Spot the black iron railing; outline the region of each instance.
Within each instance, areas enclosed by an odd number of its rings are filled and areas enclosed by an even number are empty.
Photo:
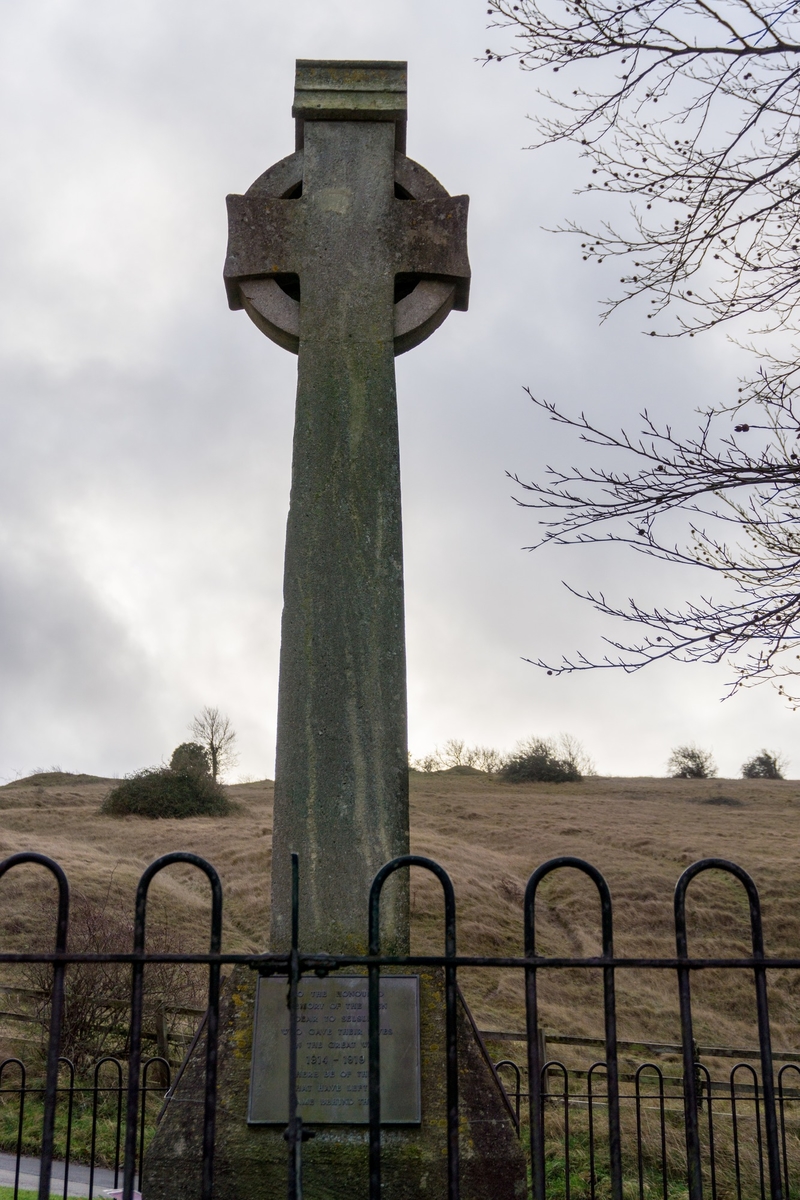
[[[56,1088],[50,1094],[54,1125],[54,1160],[58,1169],[58,1181],[54,1180],[41,1156],[43,1138],[38,1138],[36,1161],[31,1156],[31,1130],[26,1128],[26,1115],[43,1107],[47,1091],[45,1082],[34,1074],[21,1059],[14,1057],[0,1061],[0,1105],[3,1111],[3,1151],[14,1163],[11,1191],[14,1200],[31,1186],[24,1181],[34,1171],[41,1185],[42,1177],[50,1179],[50,1195],[67,1199],[79,1185],[89,1200],[111,1187],[122,1187],[125,1098],[128,1094],[128,1063],[113,1056],[102,1056],[80,1080],[72,1060],[60,1056]],[[137,1086],[139,1116],[132,1161],[134,1187],[138,1182],[147,1142],[155,1123],[155,1116],[170,1085],[170,1065],[164,1058],[156,1057],[144,1060]],[[74,1135],[77,1125],[88,1115],[90,1126],[89,1146],[75,1150]],[[84,1167],[81,1179],[76,1181],[76,1168]],[[105,1179],[97,1183],[101,1170]]]
[[[126,1200],[132,1200],[145,1145],[148,1075],[157,1059],[142,1063],[143,974],[148,963],[201,964],[208,970],[207,1011],[202,1023],[205,1046],[202,1154],[198,1195],[210,1200],[214,1191],[214,1154],[221,968],[240,964],[266,975],[286,975],[290,1008],[289,1109],[286,1186],[289,1200],[300,1196],[304,1131],[297,1104],[295,1040],[298,1020],[298,986],[302,976],[346,969],[367,973],[369,984],[369,1177],[352,1183],[359,1193],[380,1200],[382,1141],[380,1084],[379,991],[382,968],[441,968],[444,973],[447,1200],[460,1200],[457,1003],[459,970],[475,967],[520,973],[525,982],[526,1054],[522,1063],[507,1057],[496,1065],[507,1081],[510,1109],[529,1149],[533,1200],[559,1195],[568,1200],[603,1195],[622,1200],[624,1187],[633,1185],[640,1196],[688,1189],[689,1199],[759,1196],[777,1200],[800,1194],[800,1068],[788,1062],[775,1074],[771,1049],[767,970],[800,970],[800,957],[769,958],[764,948],[759,893],[748,873],[721,859],[705,859],[688,868],[677,882],[674,901],[675,957],[620,957],[614,951],[612,898],[601,872],[581,859],[563,856],[541,865],[529,878],[522,908],[523,956],[458,955],[455,892],[446,871],[433,860],[403,855],[384,866],[373,881],[367,917],[368,955],[305,955],[298,943],[298,862],[294,855],[292,945],[288,954],[222,954],[222,887],[213,867],[195,854],[178,853],[161,856],[143,874],[136,892],[134,943],[131,952],[73,954],[68,952],[69,888],[62,868],[46,856],[25,852],[0,862],[0,877],[21,864],[37,864],[52,874],[59,888],[54,947],[51,953],[0,953],[0,964],[49,963],[53,972],[49,1036],[43,1081],[34,1085],[42,1105],[38,1200],[49,1200],[57,1105],[93,1087],[95,1123],[101,1091],[118,1096],[116,1167]],[[107,1059],[97,1066],[93,1084],[79,1086],[60,1053],[65,969],[78,963],[126,963],[132,968],[128,1062]],[[752,972],[760,1063],[735,1065],[727,1081],[713,1080],[707,1067],[697,1062],[693,1028],[691,979],[694,973],[711,968]],[[673,1076],[652,1062],[620,1072],[615,976],[630,970],[658,971],[675,982],[680,1010],[682,1068]],[[603,991],[604,1055],[583,1073],[558,1061],[545,1061],[539,1030],[539,987],[542,974],[566,970],[601,971]],[[157,873],[176,862],[196,867],[208,879],[212,906],[208,953],[147,953],[145,944],[148,889]],[[380,940],[380,904],[383,885],[394,872],[414,868],[432,873],[443,888],[444,952],[438,955],[383,955]],[[595,886],[599,903],[602,953],[596,956],[549,956],[536,953],[536,899],[542,880],[565,869],[581,871]],[[690,957],[686,928],[687,889],[698,876],[711,870],[725,872],[743,887],[749,908],[751,952],[748,956]],[[16,1091],[19,1097],[18,1163],[25,1103],[33,1088],[19,1059],[0,1064],[0,1096]],[[112,1084],[98,1084],[101,1068],[115,1075]],[[20,1073],[16,1085],[5,1084],[12,1069]],[[587,1164],[575,1173],[578,1158]]]

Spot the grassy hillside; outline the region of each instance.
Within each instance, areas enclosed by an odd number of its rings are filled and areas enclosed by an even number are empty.
[[[606,876],[614,898],[616,950],[623,955],[673,954],[672,891],[682,869],[700,856],[715,855],[735,860],[753,875],[761,893],[768,953],[797,954],[800,948],[800,782],[722,780],[598,779],[563,785],[504,785],[480,774],[444,773],[411,775],[412,849],[442,862],[454,880],[458,902],[460,951],[482,953],[520,953],[522,942],[521,898],[530,871],[548,857],[569,853],[590,859]],[[266,781],[228,788],[236,810],[230,817],[156,821],[100,816],[99,808],[113,781],[59,774],[23,780],[0,788],[0,853],[37,849],[60,860],[75,892],[131,913],[135,883],[142,869],[159,854],[176,848],[196,851],[217,866],[225,888],[225,948],[264,949],[268,924],[273,785]],[[563,872],[542,886],[538,944],[545,953],[591,954],[599,949],[598,906],[590,885],[574,872]],[[755,1045],[752,985],[746,977],[707,972],[694,979],[696,1035],[701,1043]],[[747,909],[741,888],[717,874],[692,886],[690,950],[718,954],[748,952]],[[619,973],[619,1036],[631,1039],[678,1041],[677,996],[673,977]],[[595,972],[555,972],[541,984],[544,1027],[560,1033],[596,1036],[602,1030],[601,989]],[[0,935],[9,949],[48,939],[51,914],[43,897],[41,872],[26,867],[1,883]],[[202,949],[207,943],[207,892],[197,873],[173,868],[154,892],[181,948]],[[464,972],[462,983],[481,1026],[496,1029],[522,1028],[522,980],[512,973]],[[775,1046],[800,1048],[798,979],[778,976],[770,980]],[[435,887],[417,872],[412,883],[414,948],[434,950],[441,945],[440,903]]]

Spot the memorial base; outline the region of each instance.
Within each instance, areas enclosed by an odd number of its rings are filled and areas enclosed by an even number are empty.
[[[214,1200],[259,1200],[286,1195],[288,1150],[281,1126],[247,1126],[256,976],[246,969],[235,970],[226,987],[221,1008]],[[523,1200],[527,1194],[526,1161],[509,1106],[463,1001],[458,1014],[461,1200]],[[386,1200],[416,1200],[426,1196],[439,1200],[447,1195],[445,1024],[443,972],[420,971],[420,1022],[422,1121],[417,1125],[384,1128],[382,1135],[382,1193]],[[199,1200],[205,1045],[202,1035],[191,1053],[145,1157],[142,1184],[143,1200]],[[368,1132],[364,1125],[308,1125],[315,1136],[302,1145],[303,1193],[305,1200],[357,1200],[368,1195]]]

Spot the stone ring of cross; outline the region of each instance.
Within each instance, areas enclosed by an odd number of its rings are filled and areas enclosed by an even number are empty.
[[[394,347],[396,356],[414,348],[427,338],[441,325],[458,301],[458,284],[455,280],[423,278],[411,274],[395,276]],[[280,275],[240,280],[238,285],[242,306],[259,329],[274,342],[294,353],[298,353],[300,326],[299,280],[297,275]],[[283,159],[263,173],[245,193],[246,198],[297,199],[302,193],[303,167],[303,151],[299,150]],[[449,193],[429,171],[398,151],[395,155],[395,197],[404,200],[448,199]]]

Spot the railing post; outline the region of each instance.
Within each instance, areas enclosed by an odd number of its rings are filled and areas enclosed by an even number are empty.
[[[50,1191],[58,1081],[61,1030],[64,1007],[64,979],[65,965],[62,960],[53,963],[53,985],[50,1018],[50,1032],[47,1052],[39,1184],[39,1200],[50,1200]],[[57,955],[66,955],[69,915],[69,887],[66,876],[60,865],[47,856],[34,852],[22,852],[10,856],[0,863],[0,879],[14,866],[30,863],[43,866],[55,877],[58,890],[58,905],[56,925],[55,950]]]
[[[123,1200],[132,1200],[136,1170],[137,1126],[141,1061],[141,1037],[146,914],[148,890],[155,875],[168,866],[179,863],[195,866],[205,873],[211,886],[212,911],[211,916],[210,954],[220,954],[222,930],[222,889],[218,874],[212,866],[198,855],[188,852],[173,852],[158,857],[143,873],[137,886],[136,897],[133,952],[136,957],[132,967],[130,1038],[123,1179]],[[200,1200],[211,1200],[214,1165],[219,1008],[220,963],[209,964],[208,1010],[206,1020],[206,1062]],[[143,1164],[139,1163],[140,1177]]]
[[[690,1200],[701,1200],[702,1194],[695,1053],[692,1024],[685,903],[688,884],[700,873],[714,869],[734,876],[744,886],[748,899],[751,930],[752,957],[755,961],[754,978],[762,1076],[763,1100],[770,1192],[771,1200],[784,1200],[775,1100],[770,1030],[765,967],[758,962],[764,959],[763,929],[758,891],[750,875],[739,866],[725,859],[707,858],[694,863],[683,872],[676,886],[674,904],[677,954],[686,964],[679,967],[678,974],[684,1061],[684,1085],[687,1156]]]
[[[611,897],[607,882],[599,871],[584,860],[570,856],[559,856],[543,864],[531,874],[526,887],[524,903],[524,940],[525,952],[527,1044],[528,1055],[531,1151],[534,1200],[546,1200],[544,1162],[544,1107],[542,1091],[542,1048],[539,1037],[536,972],[535,903],[538,886],[545,877],[555,870],[569,868],[579,870],[590,878],[598,890],[601,908],[602,958],[610,961],[603,968],[605,1039],[608,1106],[608,1122],[611,1200],[622,1200],[622,1174],[616,1030],[616,1011],[613,956],[613,921]]]
[[[298,943],[299,939],[299,856],[297,852],[291,853],[291,944],[288,986],[288,1006],[290,1011],[288,1104],[289,1120],[284,1136],[288,1143],[288,1200],[302,1200],[302,1118],[297,1115],[297,1038],[298,1016],[298,990],[300,978]]]
[[[383,886],[390,875],[400,868],[417,866],[430,871],[438,878],[443,888],[445,912],[445,989],[447,1140],[447,1200],[459,1200],[459,1109],[457,1019],[457,968],[455,962],[456,952],[456,909],[453,885],[446,871],[433,860],[418,855],[403,855],[395,858],[383,866],[376,875],[370,888],[368,944],[371,958],[380,955],[380,900]],[[381,1200],[379,1021],[379,964],[369,964],[369,1005],[370,1159],[369,1200]]]

